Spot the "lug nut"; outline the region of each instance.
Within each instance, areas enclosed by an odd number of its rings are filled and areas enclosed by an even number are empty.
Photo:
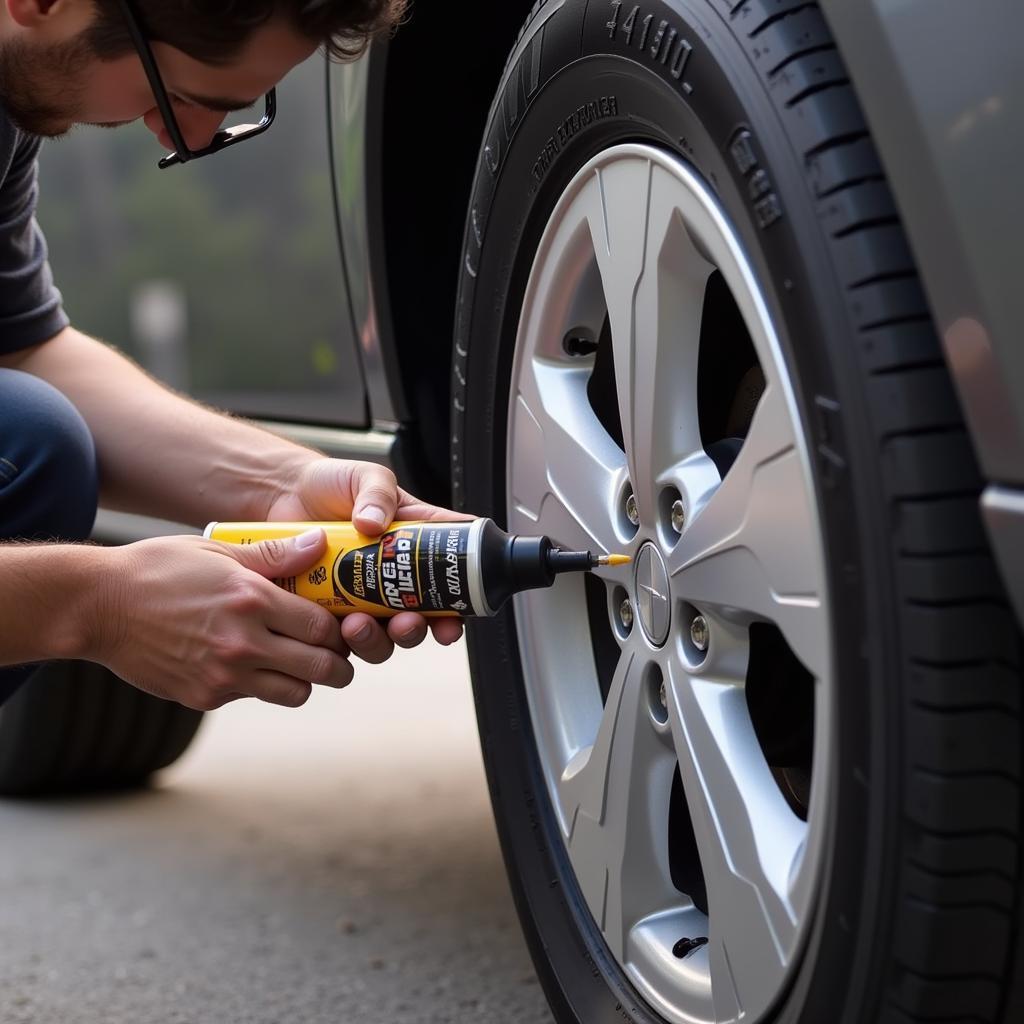
[[[665,683],[666,682],[662,681],[659,688],[659,699],[663,708],[667,709],[667,695]]]
[[[697,651],[704,653],[708,650],[709,642],[709,628],[708,623],[703,615],[698,615],[691,621],[690,630],[690,637],[693,644]]]
[[[671,510],[671,524],[673,529],[677,534],[681,534],[684,528],[686,519],[685,508],[682,500],[676,500],[673,504]]]
[[[624,629],[630,630],[632,626],[634,617],[630,599],[624,599],[621,604],[619,610],[619,615],[620,621]]]
[[[635,526],[639,526],[640,520],[638,505],[636,499],[635,494],[631,493],[627,498],[625,508],[627,517],[630,523]]]

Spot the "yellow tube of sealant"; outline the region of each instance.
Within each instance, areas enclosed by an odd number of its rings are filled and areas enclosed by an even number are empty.
[[[408,610],[430,617],[492,616],[514,592],[551,586],[558,574],[630,562],[629,556],[560,551],[546,538],[511,537],[488,519],[455,522],[396,522],[381,537],[364,536],[349,522],[305,523],[211,523],[203,534],[207,539],[241,545],[296,536],[313,528],[322,528],[327,536],[327,548],[321,560],[301,575],[274,581],[282,588],[321,605],[339,617],[359,611],[378,617],[389,617]]]

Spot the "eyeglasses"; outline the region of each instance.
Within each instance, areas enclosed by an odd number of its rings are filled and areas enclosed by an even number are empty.
[[[264,115],[257,124],[244,124],[219,130],[207,146],[198,150],[191,150],[185,141],[173,110],[173,106],[162,79],[150,45],[142,30],[130,0],[119,0],[133,42],[152,90],[159,111],[175,148],[174,152],[162,158],[158,166],[162,169],[211,155],[236,144],[253,138],[265,132],[276,119],[276,90],[272,89],[266,94]]]

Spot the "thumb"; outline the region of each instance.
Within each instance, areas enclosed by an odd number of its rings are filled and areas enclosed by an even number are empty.
[[[233,557],[245,567],[269,579],[287,578],[297,575],[310,568],[323,554],[326,547],[326,536],[322,528],[316,528],[292,537],[265,540],[252,545],[225,545]]]
[[[352,475],[353,507],[353,523],[360,532],[370,537],[380,535],[394,519],[398,504],[398,488],[394,473],[385,467],[369,463],[358,463]]]

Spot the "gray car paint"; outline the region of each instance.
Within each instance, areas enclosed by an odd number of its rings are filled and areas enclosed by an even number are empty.
[[[396,365],[396,359],[387,359],[383,350],[382,333],[393,337],[393,331],[381,332],[381,321],[388,316],[386,282],[374,280],[372,271],[370,225],[370,202],[369,141],[373,136],[370,120],[370,89],[384,77],[372,72],[386,61],[386,47],[376,46],[359,62],[332,66],[329,70],[328,89],[330,141],[341,246],[346,271],[347,287],[367,390],[370,418],[376,429],[394,429],[409,417],[401,380],[397,377],[390,379],[388,365]]]
[[[1024,33],[1024,5],[1012,0],[820,0],[822,8],[840,48],[892,187],[989,487],[982,508],[1005,580],[1024,623],[1024,306],[1020,251],[1024,234],[1024,198],[1020,189],[1024,160],[1024,65],[1019,52]]]

